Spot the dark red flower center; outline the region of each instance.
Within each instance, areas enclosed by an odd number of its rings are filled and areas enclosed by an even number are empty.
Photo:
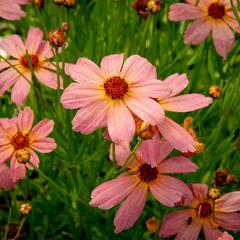
[[[202,218],[209,217],[212,213],[212,206],[210,202],[207,201],[205,202],[201,204],[200,204],[199,208],[200,212],[200,217],[204,217]]]
[[[113,99],[114,100],[118,100],[123,99],[126,94],[127,94],[129,89],[128,84],[124,79],[118,76],[115,76],[108,79],[104,83],[104,87],[106,95],[107,95]]]
[[[34,55],[29,55],[31,63],[33,68],[36,68],[38,65],[39,61],[38,56]],[[26,68],[30,68],[29,64],[28,63],[28,59],[26,55],[25,54],[22,58],[21,56],[21,60],[20,60],[22,65]]]
[[[155,167],[152,168],[150,164],[144,163],[146,164],[143,164],[138,168],[137,173],[139,176],[141,181],[148,183],[153,181],[157,179],[158,173],[158,169]]]
[[[222,5],[216,2],[217,3],[213,3],[209,6],[208,11],[209,16],[210,16],[215,19],[221,19],[225,14],[225,7]]]
[[[16,150],[22,149],[29,146],[29,135],[27,134],[25,135],[21,132],[17,132],[17,134],[12,138],[11,142],[15,149]]]

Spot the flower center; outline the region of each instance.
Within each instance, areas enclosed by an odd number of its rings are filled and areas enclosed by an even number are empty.
[[[148,183],[153,181],[157,179],[158,173],[158,171],[156,167],[154,167],[152,168],[149,164],[145,163],[146,164],[142,164],[137,171],[137,175],[138,174],[141,181]]]
[[[29,58],[30,56],[30,60],[33,68],[36,68],[38,66],[39,60],[37,56],[35,55],[30,55]],[[20,60],[22,65],[26,68],[30,68],[29,63],[28,65],[28,60],[26,55],[24,55]]]
[[[28,134],[24,135],[23,136],[22,132],[17,132],[17,134],[12,138],[11,142],[15,149],[16,150],[22,149],[29,146],[29,136]]]
[[[118,100],[123,99],[126,94],[127,94],[129,89],[128,84],[124,79],[118,76],[115,76],[108,79],[104,82],[104,87],[106,95],[107,95],[113,99],[114,100]]]
[[[198,209],[199,213],[200,213],[200,217],[204,217],[203,218],[210,216],[212,213],[212,207],[210,202],[207,201],[201,204],[200,205]]]
[[[208,11],[209,16],[210,16],[215,19],[221,19],[225,14],[225,7],[216,2],[217,3],[213,3],[209,6]]]

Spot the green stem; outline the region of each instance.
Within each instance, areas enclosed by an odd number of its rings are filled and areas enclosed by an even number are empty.
[[[25,222],[27,218],[27,216],[26,216],[24,217],[23,217],[20,224],[17,232],[14,238],[14,240],[17,240],[19,236]]]
[[[12,210],[10,207],[8,218],[8,220],[5,232],[4,239],[5,240],[7,240],[8,230],[10,222]]]

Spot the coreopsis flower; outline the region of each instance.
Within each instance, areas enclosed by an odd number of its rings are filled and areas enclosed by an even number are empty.
[[[43,153],[47,153],[52,152],[56,147],[55,139],[47,137],[53,130],[54,122],[51,120],[43,120],[33,127],[34,115],[32,110],[27,106],[24,110],[20,111],[17,117],[11,119],[5,118],[0,119],[0,165],[10,159],[10,175],[14,182],[21,179],[25,176],[26,172],[26,168],[31,169],[33,164],[37,168],[39,165],[39,159],[35,151]]]
[[[0,17],[9,20],[17,20],[27,15],[26,14],[21,8],[20,5],[28,4],[29,2],[29,0],[1,0],[0,3]]]
[[[221,236],[222,237],[220,237],[216,240],[233,240],[235,239],[231,236],[233,235],[228,234],[227,232],[223,232]]]
[[[215,99],[216,99],[220,98],[222,94],[222,89],[218,86],[214,85],[210,87],[208,91],[209,92],[209,96],[210,96]]]
[[[197,167],[188,159],[184,157],[174,157],[164,160],[172,149],[172,146],[167,141],[159,142],[158,135],[155,135],[152,140],[146,140],[142,146],[138,149],[133,162],[129,166],[129,170],[126,172],[120,175],[115,179],[105,182],[94,189],[91,195],[90,205],[103,209],[110,209],[122,201],[123,202],[117,212],[114,220],[115,232],[118,233],[133,226],[139,217],[143,209],[146,202],[147,193],[149,192],[161,203],[166,206],[171,207],[177,206],[181,203],[186,205],[190,203],[192,199],[192,195],[191,192],[185,183],[175,177],[169,176],[166,174],[195,172]],[[152,166],[152,159],[158,159],[157,163]],[[119,156],[116,154],[117,162]]]
[[[217,53],[221,56],[226,59],[227,55],[231,50],[233,46],[234,42],[234,35],[231,29],[235,30],[236,32],[240,33],[240,27],[234,15],[231,7],[230,0],[222,1],[224,0],[186,0],[187,3],[176,3],[171,5],[169,13],[168,18],[173,21],[188,20],[195,20],[191,25],[189,25],[184,35],[184,40],[185,44],[189,44],[198,45],[206,39],[210,33],[212,34],[213,42],[215,48]],[[240,13],[236,8],[238,14]]]
[[[157,80],[156,68],[144,58],[138,55],[129,56],[123,64],[124,53],[107,56],[102,59],[100,68],[94,63],[86,58],[80,58],[76,64],[67,64],[65,71],[76,82],[71,84],[64,90],[61,101],[65,108],[72,109],[81,108],[77,113],[72,121],[73,129],[84,134],[88,134],[99,128],[107,127],[111,140],[116,143],[120,143],[124,141],[131,141],[135,133],[135,122],[132,113],[153,125],[160,124],[164,117],[164,111],[161,105],[153,99],[159,96],[166,97],[170,94],[170,90],[164,85],[162,81]]]
[[[145,225],[149,232],[152,233],[156,232],[159,226],[159,221],[154,217],[150,217],[152,218],[148,218],[145,222]]]
[[[26,41],[23,43],[22,39],[16,34],[4,37],[0,44],[0,47],[12,58],[8,61],[16,68],[11,67],[7,62],[0,61],[0,96],[8,89],[13,86],[11,94],[11,99],[17,106],[25,102],[31,87],[32,79],[31,69],[28,62],[27,53],[28,51],[29,58],[35,75],[39,81],[50,88],[57,89],[58,85],[57,80],[56,68],[48,59],[53,57],[49,44],[43,40],[43,32],[38,28],[30,28]],[[25,78],[22,76],[23,74]]]
[[[23,203],[25,204],[21,204],[20,209],[21,210],[19,210],[21,214],[25,216],[30,214],[32,211],[32,205],[28,203]]]
[[[193,194],[193,201],[187,205],[191,208],[173,212],[164,217],[159,233],[159,236],[164,237],[168,237],[176,235],[175,239],[181,240],[186,239],[198,239],[199,234],[202,228],[204,233],[206,240],[210,240],[217,239],[222,236],[222,231],[221,233],[220,227],[230,230],[235,231],[240,231],[240,212],[236,212],[240,210],[240,191],[237,191],[225,194],[219,198],[215,200],[214,205],[212,199],[208,197],[208,186],[205,184],[192,184],[191,187]]]
[[[10,170],[5,163],[0,163],[0,188],[8,189],[8,190],[13,188],[14,186],[15,185],[13,180],[10,175]],[[1,138],[0,142],[2,140]]]
[[[51,46],[57,48],[62,46],[65,42],[65,36],[63,31],[62,28],[58,27],[53,31],[52,32],[48,32],[48,40]]]
[[[237,183],[237,179],[235,175],[231,174],[227,168],[223,168],[225,169],[218,169],[215,173],[214,179],[211,182],[213,185],[220,188],[226,185],[232,184],[236,184]]]

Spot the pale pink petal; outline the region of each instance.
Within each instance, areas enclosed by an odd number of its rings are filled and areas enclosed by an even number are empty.
[[[167,111],[178,112],[187,112],[192,111],[206,107],[213,102],[211,97],[205,97],[204,95],[200,94],[184,94],[186,95],[178,96],[174,97],[159,101],[159,102],[163,108]]]
[[[3,39],[0,43],[0,47],[9,55],[14,57],[18,59],[19,58],[23,55],[25,54],[25,47],[23,43],[21,38],[17,35],[14,34],[14,35],[7,36],[3,38]]]
[[[239,231],[240,229],[240,213],[229,213],[217,212],[216,210],[215,215],[215,222],[225,229],[235,231]]]
[[[118,178],[106,182],[100,185],[93,190],[91,194],[91,198],[90,205],[97,207],[101,209],[109,209],[115,206],[116,205],[125,198],[128,194],[132,192],[138,183],[138,182],[134,176],[130,176],[126,174],[121,174],[121,175],[117,177]]]
[[[179,210],[168,214],[164,217],[160,228],[159,235],[161,237],[169,237],[174,235],[184,230],[188,225],[188,220],[193,216],[193,212],[190,210]]]
[[[115,231],[115,233],[119,233],[124,230],[131,228],[135,223],[141,214],[142,211],[144,207],[146,201],[147,191],[147,185],[143,184],[140,184],[133,190],[118,210],[114,219]]]
[[[20,131],[24,134],[28,133],[32,127],[34,119],[34,114],[32,110],[28,107],[25,107],[24,110],[19,112],[18,119],[18,127]]]
[[[204,16],[204,12],[199,9],[198,7],[184,3],[176,3],[170,5],[170,9],[168,15],[168,19],[172,21],[188,20],[192,20],[200,18]]]
[[[201,230],[201,224],[198,222],[192,221],[191,224],[187,225],[186,228],[184,228],[179,232],[175,238],[175,240],[198,240],[199,234]]]
[[[93,102],[86,107],[79,110],[76,114],[72,121],[73,129],[75,131],[81,132],[83,134],[88,134],[94,131],[99,128],[108,126],[107,125],[107,120],[109,108],[109,106],[107,102],[103,100],[95,102]]]
[[[195,165],[192,161],[185,157],[173,157],[161,162],[159,165],[159,172],[162,173],[186,173],[195,172],[197,169],[197,165]]]
[[[24,178],[26,174],[26,169],[24,164],[22,164],[18,163],[16,159],[15,154],[13,154],[11,159],[10,166],[10,175],[14,182],[15,182]]]
[[[207,199],[208,193],[208,186],[205,184],[192,184],[191,183],[190,188],[192,191],[194,198],[195,198],[201,203],[202,203]]]
[[[10,175],[10,169],[6,166],[8,165],[2,164],[0,164],[0,188],[4,188],[8,190],[12,189],[14,187],[14,183]]]
[[[57,146],[55,140],[52,138],[45,137],[45,138],[34,140],[31,144],[31,148],[32,148],[37,151],[43,153],[48,153],[53,151]]]
[[[100,66],[102,71],[106,74],[107,77],[118,76],[120,75],[120,72],[122,67],[124,55],[122,52],[121,54],[117,54],[106,56],[102,59],[101,64]]]
[[[18,3],[16,2],[9,2],[9,0],[1,0],[0,13],[0,17],[4,18],[8,20],[17,20],[27,15],[26,14],[24,11],[22,11],[20,6],[16,4]],[[6,2],[1,2],[4,1]]]
[[[223,19],[226,24],[230,26],[233,30],[239,33],[240,33],[240,26],[236,19],[233,18],[228,16],[225,16]]]
[[[218,199],[216,201],[216,211],[225,212],[233,212],[240,211],[240,191],[236,191],[232,192],[225,194]]]
[[[131,153],[129,146],[129,142],[127,141],[125,142],[120,143],[122,144],[115,144],[115,154],[116,164],[120,166],[122,166],[130,155]],[[111,144],[110,148],[110,152],[109,156],[110,160],[113,160],[113,144]]]
[[[187,86],[189,82],[186,74],[180,74],[179,76],[179,73],[176,73],[169,76],[163,81],[166,86],[171,89],[171,94],[168,96],[170,97],[174,96],[178,94],[184,90]]]
[[[204,235],[206,240],[211,240],[216,239],[221,236],[222,232],[217,228],[215,227],[210,223],[206,221],[204,221],[203,225],[203,229]]]
[[[214,46],[218,55],[222,56],[225,60],[226,59],[228,54],[231,50],[233,46],[234,42],[234,35],[228,25],[224,23],[220,24],[214,24],[212,28],[212,34]]]
[[[50,46],[48,42],[42,41],[39,46],[37,51],[36,54],[39,58],[41,60],[49,59],[53,57],[53,54],[51,50]]]
[[[104,139],[109,140],[107,141],[112,141],[109,134],[108,129],[106,129],[103,133],[102,135]]]
[[[13,146],[9,144],[7,145],[1,146],[0,149],[0,164],[5,162],[10,159],[11,156],[14,150]]]
[[[154,126],[160,123],[161,123],[164,118],[164,111],[162,107],[157,102],[152,99],[144,97],[136,96],[138,97],[131,97],[126,100],[127,107],[128,106],[131,110],[131,111],[143,120],[149,123]]]
[[[231,236],[233,235],[228,234],[227,232],[223,232],[221,236],[222,237],[220,237],[216,240],[233,240],[235,239]]]
[[[211,30],[211,26],[208,21],[208,20],[204,18],[202,19],[196,20],[196,21],[189,25],[184,35],[184,43],[186,44],[190,44],[197,45],[204,41],[208,36],[209,35]]]
[[[43,33],[40,28],[35,27],[34,29],[33,27],[29,29],[27,37],[25,44],[28,52],[30,54],[36,54],[39,48],[41,43],[43,40]]]
[[[31,135],[33,139],[41,139],[47,136],[53,131],[54,126],[54,122],[55,121],[51,120],[44,119],[39,122],[32,128]]]
[[[31,86],[25,79],[21,78],[15,83],[15,84],[12,89],[11,96],[12,101],[18,106],[25,102],[26,100],[31,87]]]
[[[135,132],[135,123],[133,118],[130,112],[126,106],[123,102],[119,101],[120,102],[115,102],[110,105],[108,119],[108,128],[109,134],[111,139],[114,143],[119,144],[125,141],[131,142],[134,136]]]
[[[138,55],[133,55],[126,59],[121,72],[121,77],[125,79],[127,82],[131,83],[135,83],[148,80],[149,79],[157,79],[157,76],[156,67],[153,65],[146,59]]]
[[[2,60],[0,60],[0,71],[5,70],[3,69],[10,68],[11,67],[8,63]],[[12,61],[16,61],[14,60],[9,60]]]
[[[196,4],[200,1],[196,0],[186,0],[186,2],[192,5],[198,5]]]
[[[189,152],[187,151],[194,152],[195,150],[195,143],[191,135],[181,126],[172,120],[166,117],[165,117],[163,121],[159,124],[158,123],[158,128],[160,132],[169,143],[178,150],[182,152]]]
[[[15,118],[7,119],[9,118],[4,118],[0,119],[0,124],[2,129],[5,133],[5,137],[6,136],[10,139],[16,134],[18,130],[17,121],[17,117],[13,117]]]
[[[38,168],[39,167],[39,163],[40,161],[38,156],[33,150],[29,149],[28,150],[29,154],[30,152],[30,157],[29,162],[31,163],[26,163],[25,165],[28,169],[32,170],[33,168],[32,164],[33,165]]]
[[[167,157],[174,149],[172,145],[165,139],[162,139],[161,138],[159,147],[160,151],[160,155],[158,160],[158,164],[159,163]],[[157,134],[159,134],[158,132]]]

